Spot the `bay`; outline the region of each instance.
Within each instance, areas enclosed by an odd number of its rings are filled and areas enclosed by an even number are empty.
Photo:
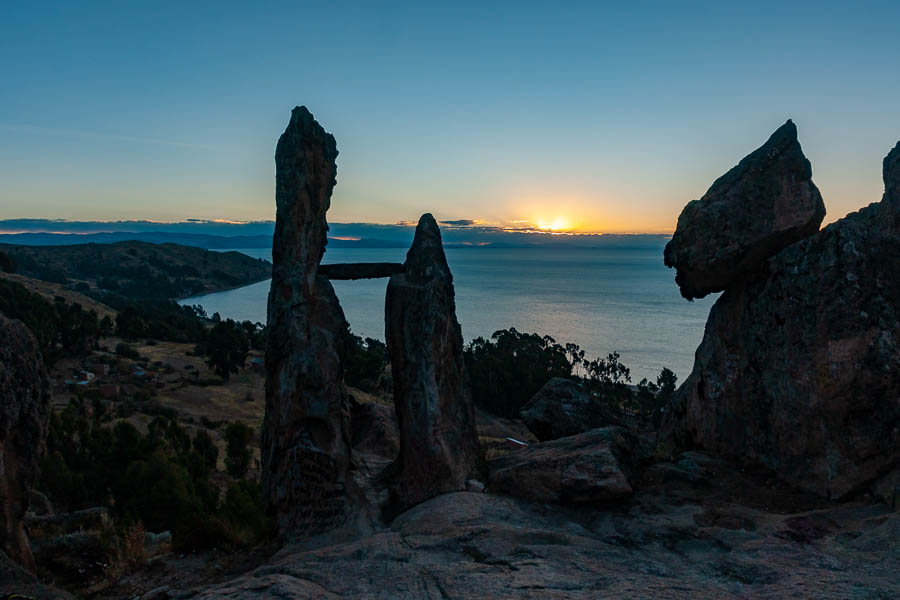
[[[694,353],[702,337],[704,326],[715,295],[691,303],[682,299],[674,282],[674,271],[662,265],[662,243],[643,244],[594,248],[447,248],[446,254],[454,276],[458,317],[467,341],[479,336],[488,337],[496,330],[513,327],[523,332],[551,335],[559,343],[576,342],[592,357],[617,351],[637,382],[644,377],[654,380],[663,367],[671,368],[682,381],[692,369]],[[333,282],[352,331],[360,336],[384,339],[384,301],[387,279]],[[236,289],[182,300],[181,304],[200,304],[211,315],[217,311],[222,317],[265,323],[269,280]],[[328,248],[323,263],[364,262],[403,262],[406,248]],[[272,259],[269,249],[248,249],[239,251],[256,258]]]

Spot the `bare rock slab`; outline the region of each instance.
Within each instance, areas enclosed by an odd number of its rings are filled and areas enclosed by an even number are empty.
[[[818,189],[812,181],[811,165],[804,155],[797,138],[797,127],[789,120],[772,134],[765,144],[744,158],[740,163],[714,182],[703,197],[687,204],[678,219],[675,234],[664,250],[665,265],[676,268],[676,281],[685,299],[700,298],[710,293],[724,290],[733,282],[756,269],[766,260],[788,246],[817,232],[825,215],[825,207]]]
[[[429,213],[419,220],[413,243],[405,260],[405,272],[393,275],[389,281],[386,299],[386,336],[394,384],[394,399],[400,434],[400,454],[393,468],[394,510],[400,511],[442,493],[464,490],[468,479],[479,479],[483,461],[476,429],[472,401],[465,384],[462,355],[463,339],[455,311],[455,295],[452,275],[446,260],[437,223]]]

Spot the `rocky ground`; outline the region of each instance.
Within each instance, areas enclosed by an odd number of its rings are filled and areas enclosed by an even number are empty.
[[[835,504],[791,490],[762,474],[743,472],[702,454],[688,453],[674,461],[659,463],[642,473],[639,492],[628,502],[610,509],[537,504],[489,493],[458,492],[433,498],[403,514],[382,531],[350,543],[330,543],[326,537],[282,549],[265,566],[226,584],[188,592],[176,585],[154,597],[211,598],[588,598],[611,597],[654,598],[897,598],[900,588],[900,515],[884,504],[864,501]]]

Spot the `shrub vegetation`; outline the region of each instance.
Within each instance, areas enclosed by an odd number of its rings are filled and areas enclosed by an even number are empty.
[[[553,338],[532,333],[521,333],[513,328],[495,332],[490,339],[479,337],[468,344],[464,351],[464,359],[475,403],[484,409],[497,415],[513,418],[518,417],[520,408],[534,396],[546,382],[555,377],[568,378],[582,382],[593,396],[598,408],[620,418],[628,417],[658,424],[661,409],[674,395],[676,376],[670,369],[664,368],[655,383],[642,380],[634,389],[630,387],[631,377],[629,368],[620,362],[620,355],[614,351],[603,358],[587,359],[583,350],[576,344],[559,344]]]
[[[217,486],[209,479],[219,453],[208,434],[201,430],[193,438],[173,419],[158,416],[151,422],[146,436],[125,420],[108,425],[102,403],[97,403],[88,411],[82,403],[73,401],[60,413],[51,416],[46,455],[43,461],[40,487],[60,510],[77,510],[95,506],[107,506],[118,523],[141,523],[150,531],[173,531],[173,545],[180,550],[199,549],[230,544],[250,544],[270,534],[270,524],[265,515],[258,483],[240,478],[246,473],[246,468],[228,471],[239,474],[222,497]],[[228,427],[241,432],[242,456],[250,456],[246,444],[252,439],[252,429],[243,424],[233,424]]]

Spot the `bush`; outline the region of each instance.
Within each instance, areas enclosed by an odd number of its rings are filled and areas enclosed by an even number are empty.
[[[272,522],[267,518],[262,496],[261,486],[255,481],[242,480],[229,485],[221,509],[221,523],[225,537],[234,544],[248,545],[259,541],[272,533]]]
[[[100,331],[100,323],[96,311],[85,311],[79,303],[68,304],[63,298],[57,297],[52,303],[40,295],[32,292],[15,282],[0,279],[0,311],[8,317],[21,320],[34,334],[46,359],[51,361],[60,355],[83,353],[96,345]]]
[[[586,386],[593,394],[599,409],[607,411],[617,417],[622,417],[629,413],[636,414],[636,410],[634,406],[634,396],[627,384],[631,381],[629,369],[619,361],[620,355],[613,351],[605,359],[583,360],[581,367],[585,372],[584,381]]]
[[[8,273],[15,273],[17,269],[16,263],[14,259],[4,252],[0,251],[0,271]]]
[[[244,366],[250,347],[250,341],[243,327],[230,319],[217,321],[208,333],[204,342],[198,349],[207,356],[206,363],[214,372],[226,380]]]
[[[115,351],[117,355],[135,360],[139,360],[140,356],[137,350],[132,346],[128,344],[123,342],[119,342],[116,346]]]
[[[638,385],[638,393],[633,396],[631,408],[636,415],[648,421],[655,427],[659,426],[662,415],[662,409],[672,400],[676,388],[677,376],[669,369],[664,367],[657,378],[656,383],[649,382],[644,378]]]
[[[196,434],[193,441],[193,447],[201,457],[205,465],[208,470],[215,470],[219,452],[217,445],[216,447],[208,433],[204,430],[200,430]]]
[[[244,476],[249,468],[252,455],[249,445],[254,433],[252,428],[240,422],[235,422],[228,425],[225,431],[226,449],[225,465],[228,472],[233,478],[240,478]]]
[[[145,436],[128,422],[120,421],[112,427],[101,427],[102,411],[92,415],[81,401],[73,401],[61,412],[51,416],[47,444],[48,450],[42,462],[40,485],[60,511],[71,511],[101,505],[110,506],[111,515],[126,538],[132,524],[141,523],[150,531],[173,531],[173,547],[181,551],[206,548],[221,544],[254,541],[271,530],[262,508],[261,496],[256,483],[237,481],[221,503],[218,488],[208,477],[218,453],[205,431],[197,434],[192,442],[178,422],[164,417],[154,418]],[[246,472],[251,456],[247,445],[254,431],[245,425],[233,424],[229,426],[232,473]]]
[[[126,529],[123,536],[123,558],[127,566],[132,570],[142,566],[147,562],[147,555],[145,547],[145,537],[146,531],[142,522],[140,520]]]
[[[388,362],[387,349],[385,343],[372,338],[362,338],[351,333],[348,327],[344,329],[343,336],[343,354],[344,376],[345,382],[349,385],[370,393],[375,393],[378,387],[379,379]]]

